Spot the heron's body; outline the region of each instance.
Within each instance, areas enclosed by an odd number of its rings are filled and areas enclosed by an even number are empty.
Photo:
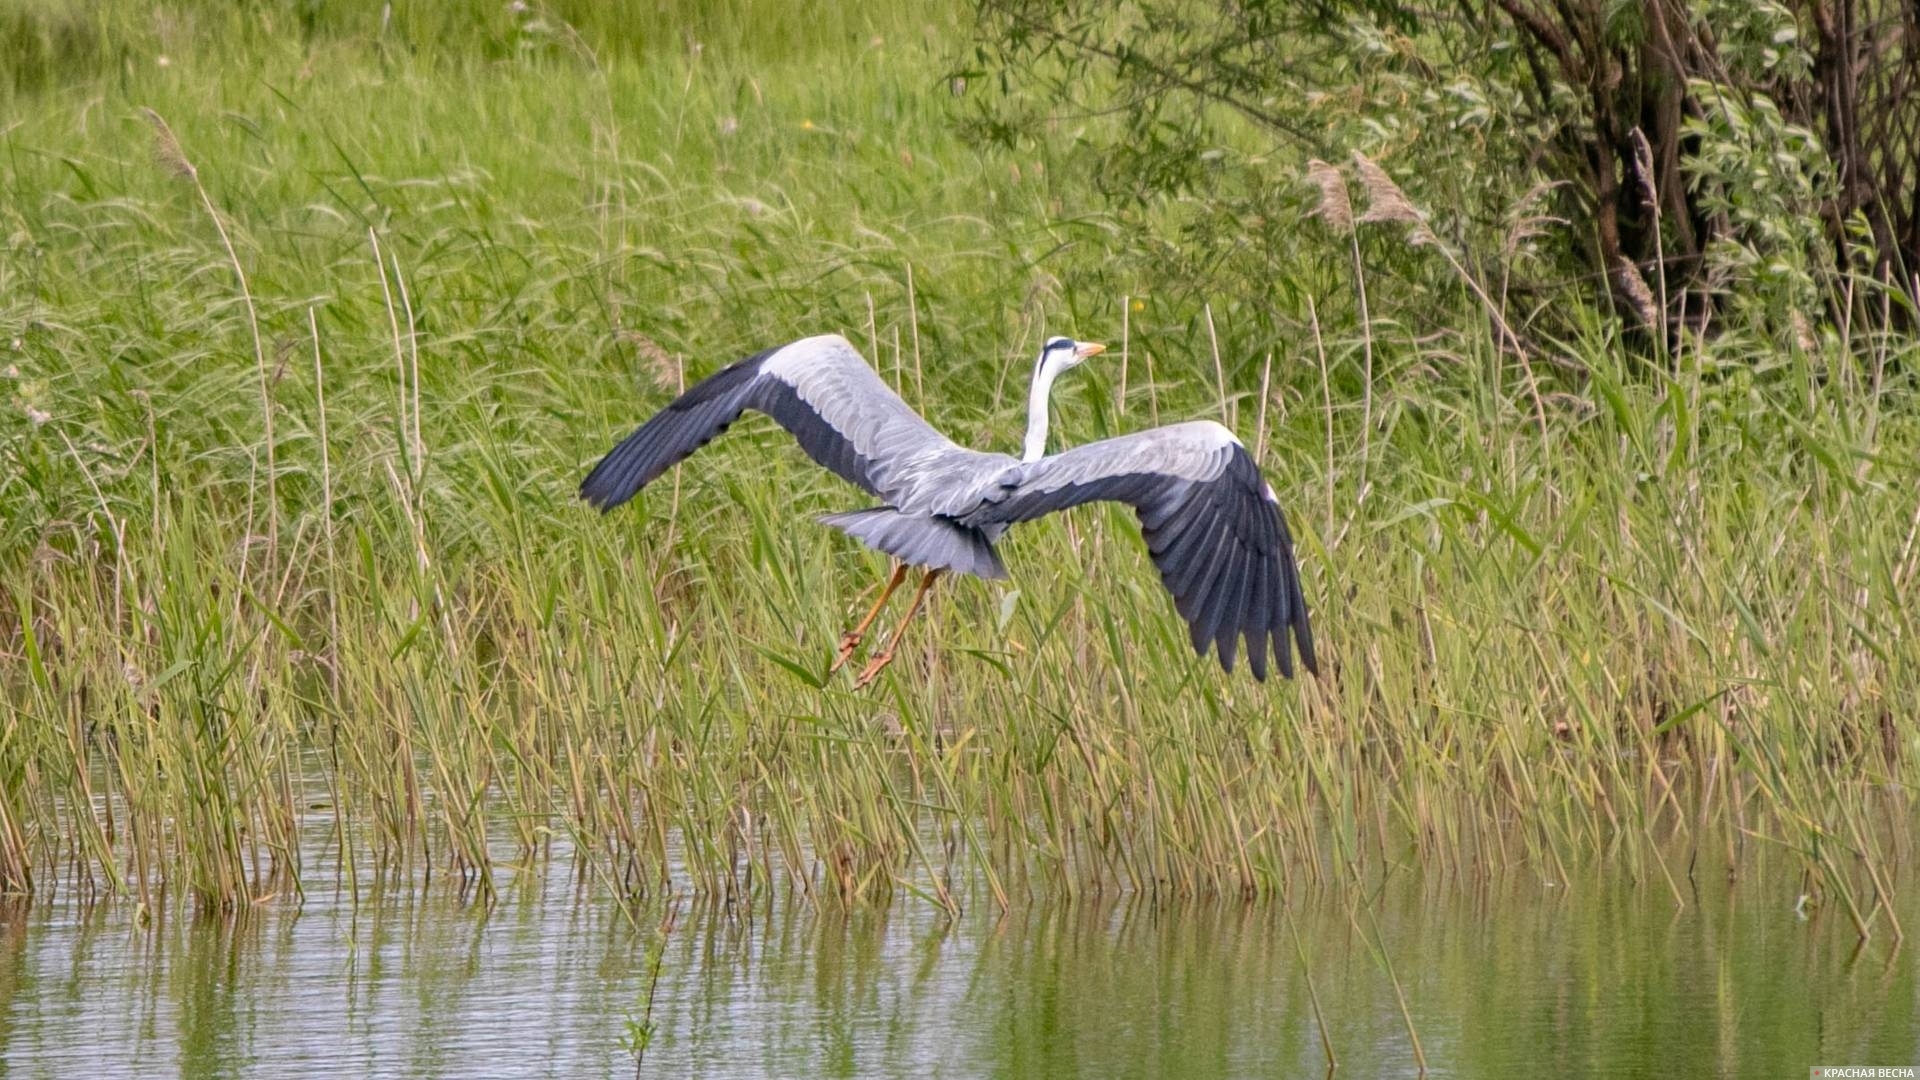
[[[1269,641],[1284,674],[1292,674],[1291,634],[1306,668],[1314,670],[1311,633],[1286,525],[1252,458],[1227,428],[1209,421],[1176,424],[1045,455],[1048,397],[1054,377],[1099,350],[1056,338],[1036,363],[1024,457],[961,448],[931,426],[884,383],[845,339],[831,335],[809,338],[747,358],[707,378],[674,401],[608,454],[581,484],[584,499],[610,510],[722,431],[748,409],[766,413],[790,431],[813,460],[880,499],[881,506],[828,515],[820,520],[897,559],[929,570],[915,607],[937,574],[948,572],[991,578],[1007,576],[994,544],[1011,525],[1089,501],[1113,499],[1133,506],[1154,559],[1200,654],[1217,644],[1222,665],[1231,671],[1237,644],[1244,637],[1254,675],[1264,678]],[[843,642],[843,661],[873,618],[873,614]]]

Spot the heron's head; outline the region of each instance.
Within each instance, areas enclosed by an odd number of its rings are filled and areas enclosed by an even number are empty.
[[[1097,343],[1081,342],[1062,336],[1054,336],[1046,342],[1036,364],[1036,377],[1051,377],[1077,366],[1086,360],[1103,352],[1107,346]]]

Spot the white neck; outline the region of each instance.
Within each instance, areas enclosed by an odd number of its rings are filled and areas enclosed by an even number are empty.
[[[1058,371],[1055,365],[1044,360],[1037,367],[1031,387],[1028,408],[1028,421],[1024,443],[1022,461],[1035,462],[1045,455],[1049,424],[1049,401],[1052,386]]]

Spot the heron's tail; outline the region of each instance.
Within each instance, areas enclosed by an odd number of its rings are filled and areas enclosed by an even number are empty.
[[[889,506],[824,515],[817,520],[844,532],[868,546],[914,565],[993,579],[1006,579],[1007,571],[984,533],[942,517],[906,514]]]

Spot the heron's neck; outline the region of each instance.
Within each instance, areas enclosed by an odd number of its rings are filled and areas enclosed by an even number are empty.
[[[1052,385],[1057,373],[1052,366],[1043,362],[1038,366],[1031,386],[1028,410],[1028,420],[1023,449],[1023,462],[1035,462],[1045,455],[1049,424],[1049,402]]]

